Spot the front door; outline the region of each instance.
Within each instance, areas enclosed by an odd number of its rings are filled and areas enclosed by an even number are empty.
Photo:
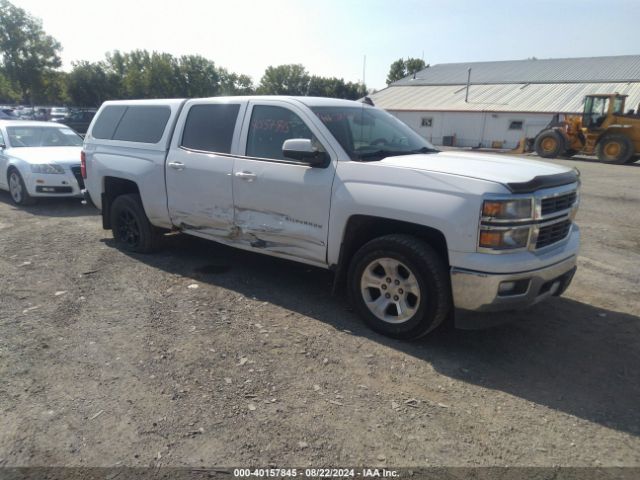
[[[166,179],[169,213],[173,224],[184,230],[201,235],[224,239],[230,237],[233,231],[233,205],[232,178],[234,159],[230,154],[236,140],[236,124],[239,124],[246,102],[228,102],[211,100],[186,102],[177,124],[184,125],[183,131],[175,133],[166,163]]]
[[[278,100],[251,101],[243,124],[240,151],[245,154],[235,159],[233,180],[234,185],[235,223],[238,229],[238,240],[256,249],[321,264],[326,264],[326,247],[331,193],[336,164],[336,155],[328,146],[313,118],[306,110]],[[304,163],[285,158],[282,152],[283,141],[293,138],[310,138],[316,147],[328,152],[332,160],[326,168],[314,168]]]

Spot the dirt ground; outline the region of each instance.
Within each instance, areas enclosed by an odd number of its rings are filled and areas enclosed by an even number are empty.
[[[368,331],[348,308],[344,297],[332,297],[329,273],[297,264],[239,251],[176,234],[163,252],[152,256],[128,255],[113,247],[110,232],[103,231],[97,211],[76,201],[46,201],[26,209],[13,208],[5,191],[0,193],[0,466],[158,466],[343,466],[347,465],[448,466],[505,465],[640,466],[640,166],[609,166],[582,160],[558,162],[580,168],[583,180],[582,206],[577,220],[582,229],[583,247],[577,276],[566,294],[523,312],[501,315],[512,322],[492,329],[439,333],[415,344],[391,340]]]

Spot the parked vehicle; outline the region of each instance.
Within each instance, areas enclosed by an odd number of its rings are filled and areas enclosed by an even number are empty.
[[[0,189],[9,190],[13,202],[19,205],[33,204],[40,197],[80,197],[84,184],[80,170],[80,158],[82,139],[72,129],[54,123],[17,120],[15,121],[0,121]]]
[[[19,116],[13,108],[0,108],[0,120],[14,120],[19,119]]]
[[[69,115],[63,118],[52,120],[59,123],[67,125],[78,133],[85,134],[91,122],[97,111],[96,109],[80,109],[71,112]]]
[[[70,112],[68,108],[66,107],[53,107],[49,109],[49,120],[55,120],[62,119],[68,116]]]
[[[543,130],[535,138],[534,147],[537,154],[544,158],[555,158],[559,156],[572,156],[577,154],[590,155],[596,155],[601,162],[617,164],[633,163],[640,159],[640,114],[632,109],[628,111],[624,107],[628,95],[613,94],[602,94],[586,95],[583,102],[584,110],[581,116],[566,115],[564,121],[560,121],[557,117]]]
[[[90,126],[83,148],[83,172],[90,197],[102,213],[103,228],[112,230],[116,242],[128,251],[149,252],[158,246],[164,231],[175,230],[240,248],[334,270],[337,287],[345,284],[357,311],[372,329],[395,338],[416,338],[428,333],[448,318],[453,307],[473,311],[497,311],[524,307],[566,290],[575,272],[580,233],[573,221],[579,202],[579,176],[575,169],[540,162],[479,153],[441,152],[394,117],[380,109],[352,101],[303,97],[233,97],[208,99],[105,102]]]

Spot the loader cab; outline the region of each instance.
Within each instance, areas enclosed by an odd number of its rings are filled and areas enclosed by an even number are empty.
[[[624,114],[624,110],[626,95],[613,94],[611,95],[589,95],[585,96],[583,116],[581,124],[589,130],[597,130],[602,128],[607,118],[612,115],[620,115]]]

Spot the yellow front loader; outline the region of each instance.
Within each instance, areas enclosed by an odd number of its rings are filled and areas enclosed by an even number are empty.
[[[636,111],[631,110],[625,113],[625,105],[626,95],[615,94],[587,95],[584,100],[584,111],[582,116],[568,116],[562,121],[555,119],[542,131],[535,138],[534,149],[539,156],[546,158],[555,158],[561,156],[572,156],[576,154],[591,155],[596,155],[601,162],[619,164],[632,163],[640,158],[640,105]]]

